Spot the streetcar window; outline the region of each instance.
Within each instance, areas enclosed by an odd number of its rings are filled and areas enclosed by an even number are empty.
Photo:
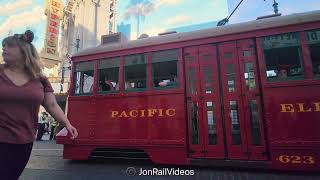
[[[263,42],[264,55],[266,66],[267,81],[282,81],[298,79],[302,79],[303,75],[302,57],[301,55],[300,44],[299,33],[285,33],[287,34],[282,34],[264,37]]]
[[[243,52],[243,56],[246,57],[250,57],[251,55],[251,51],[246,50],[244,51]]]
[[[190,119],[191,123],[190,121],[191,127],[190,127],[191,129],[191,143],[194,144],[199,144],[199,128],[198,115],[199,115],[197,103],[191,102],[190,104],[189,102]]]
[[[119,76],[120,58],[118,57],[114,58],[112,58],[104,59],[99,61],[98,70],[99,68],[98,74],[99,72],[98,88],[99,86],[98,91],[101,92],[117,92],[119,89]]]
[[[213,86],[214,86],[212,67],[207,67],[209,66],[203,68],[203,72],[205,76],[204,75],[205,83],[205,90],[206,94],[210,94],[213,93],[213,89],[214,91]]]
[[[178,49],[174,49],[172,50],[167,50],[163,51],[155,52],[152,53],[152,59],[153,87],[157,87],[161,88],[168,87],[178,87],[178,72],[177,68],[178,64]]]
[[[141,90],[146,89],[147,85],[147,66],[148,58],[147,53],[143,53],[145,54],[141,54],[125,56],[124,71],[124,86],[125,90]]]
[[[228,52],[224,53],[224,58],[227,59],[232,59],[233,57],[233,53],[231,52]]]
[[[84,63],[79,63],[75,64],[75,70],[74,75],[75,81],[74,94],[77,95],[81,95],[92,94],[94,78],[94,62],[82,62]]]
[[[251,133],[251,140],[253,145],[260,145],[261,143],[261,132],[260,128],[259,113],[259,108],[257,100],[250,100],[249,103],[250,115]]]
[[[188,75],[187,79],[188,77],[187,82],[188,80],[187,87],[188,85],[187,90],[190,95],[196,95],[197,93],[197,81],[196,74],[196,70],[193,66],[193,68],[189,68],[188,71]]]
[[[232,140],[232,144],[235,145],[240,145],[241,143],[241,134],[240,123],[239,119],[238,108],[237,101],[230,101],[230,116],[231,122]]]
[[[226,71],[227,81],[229,92],[231,93],[236,91],[236,86],[235,81],[236,83],[236,78],[235,65],[233,64],[226,64]]]
[[[307,31],[305,34],[310,53],[312,64],[313,69],[313,73],[316,78],[320,78],[320,41],[320,30],[313,30],[311,31]]]
[[[253,63],[249,62],[246,62],[244,63],[245,67],[245,74],[244,72],[245,81],[246,85],[249,90],[254,90],[256,88],[255,79],[255,75],[254,70]]]
[[[216,120],[214,114],[215,116],[215,107],[213,102],[211,101],[209,101],[205,104],[207,104],[207,112],[208,128],[208,137],[209,145],[216,145],[217,143],[217,127]]]

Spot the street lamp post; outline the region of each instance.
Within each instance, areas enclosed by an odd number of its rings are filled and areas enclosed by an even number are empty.
[[[71,61],[69,60],[70,58],[69,54],[67,52],[66,56],[68,59],[68,63],[69,63],[67,67],[64,66],[65,61],[63,64],[61,71],[61,75],[60,88],[60,92],[61,94],[63,90],[64,78],[66,67],[69,70],[71,70]],[[75,47],[76,47],[77,51],[78,52],[80,48],[80,40],[79,36],[77,36],[75,44],[71,44]]]
[[[76,46],[77,49],[77,53],[79,50],[80,46],[80,42],[79,35],[76,40],[75,48]]]

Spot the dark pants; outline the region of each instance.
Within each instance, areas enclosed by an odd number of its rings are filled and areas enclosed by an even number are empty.
[[[16,144],[0,143],[0,179],[3,180],[17,180],[20,176],[22,173],[30,157],[30,156],[32,149],[33,143],[23,144]]]
[[[42,140],[43,134],[44,136],[45,128],[45,124],[43,123],[38,123],[38,129],[36,141],[37,140],[39,140],[37,141]]]
[[[50,139],[50,140],[55,139],[55,131],[54,133],[55,129],[56,126],[51,126]]]

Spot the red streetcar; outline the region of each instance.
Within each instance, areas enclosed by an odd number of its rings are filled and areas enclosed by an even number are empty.
[[[69,159],[84,160],[92,156],[115,158],[149,158],[155,163],[166,164],[247,167],[286,170],[320,171],[320,11],[261,19],[254,21],[192,32],[167,34],[120,43],[110,43],[81,51],[72,57],[72,72],[67,111],[69,118],[79,131],[79,136],[75,141],[71,141],[66,131],[62,130],[57,137],[57,143],[64,145],[64,158]],[[108,41],[120,38],[119,34],[114,34],[103,40]]]

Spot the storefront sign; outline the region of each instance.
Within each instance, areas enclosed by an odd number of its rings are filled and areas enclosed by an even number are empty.
[[[69,0],[67,3],[67,5],[65,9],[65,13],[68,15],[71,15],[72,13],[75,1],[76,0]]]
[[[45,13],[47,17],[47,21],[46,36],[45,40],[44,49],[41,54],[42,57],[51,60],[59,60],[58,47],[58,40],[59,32],[60,22],[62,18],[63,10],[63,5],[60,0],[47,0],[46,3],[46,8]]]

